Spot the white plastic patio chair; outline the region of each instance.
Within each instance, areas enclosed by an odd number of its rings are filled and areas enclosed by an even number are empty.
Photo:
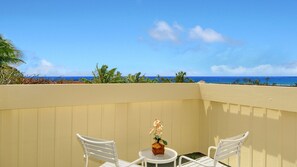
[[[227,166],[219,162],[220,161],[228,158],[234,155],[237,155],[237,166],[240,167],[240,153],[241,147],[244,142],[248,136],[249,132],[246,132],[246,133],[233,137],[225,139],[220,140],[218,145],[217,147],[213,146],[208,147],[208,156],[206,156],[199,158],[195,160],[185,156],[181,156],[179,159],[179,167],[225,167]],[[217,150],[216,151],[213,160],[210,156],[210,151],[213,149]],[[182,164],[182,159],[190,160],[189,161],[189,162]]]
[[[144,158],[142,157],[130,163],[122,160],[118,159],[118,157],[114,141],[110,141],[99,139],[92,138],[87,136],[83,136],[79,134],[76,134],[82,145],[84,150],[85,166],[85,167],[89,166],[88,165],[89,158],[93,158],[97,160],[100,160],[106,162],[101,165],[103,167],[140,167],[140,166],[136,164],[142,162],[141,164],[143,165],[143,160]]]

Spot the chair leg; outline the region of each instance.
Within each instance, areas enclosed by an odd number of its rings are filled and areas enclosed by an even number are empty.
[[[236,156],[239,157],[237,159],[238,165],[236,166],[240,167],[240,155]]]
[[[86,157],[85,160],[85,167],[88,167],[88,157]]]

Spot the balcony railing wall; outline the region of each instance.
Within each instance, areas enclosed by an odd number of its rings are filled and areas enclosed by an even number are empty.
[[[200,119],[199,127],[205,127],[200,129],[200,145],[205,153],[208,145],[216,145],[220,139],[247,131],[251,132],[242,150],[241,165],[244,167],[296,167],[297,165],[297,88],[282,87],[252,86],[230,85],[202,84],[200,86],[201,96],[203,99],[204,111],[199,113]],[[224,162],[236,167],[236,159],[232,158]]]
[[[82,167],[84,162],[83,159],[83,150],[75,135],[77,133],[88,135],[99,138],[115,140],[120,158],[127,160],[133,160],[137,158],[139,150],[150,147],[153,142],[152,137],[148,134],[153,122],[155,118],[161,119],[164,124],[164,137],[169,143],[168,147],[176,149],[179,153],[183,153],[195,151],[199,149],[198,135],[199,129],[198,125],[199,121],[199,110],[203,109],[199,91],[197,84],[180,84],[176,85],[172,84],[122,84],[120,85],[34,85],[12,86],[0,86],[0,93],[1,104],[0,117],[0,167]],[[99,166],[98,162],[91,161],[91,166]]]
[[[74,134],[81,133],[96,137],[115,140],[117,145],[120,159],[132,160],[137,157],[138,150],[149,147],[153,141],[148,132],[155,118],[160,118],[164,123],[164,138],[168,140],[169,146],[181,153],[200,151],[206,153],[208,146],[217,144],[218,140],[227,137],[249,130],[251,134],[242,149],[241,167],[286,167],[297,166],[297,88],[254,86],[220,85],[212,84],[107,84],[105,85],[24,85],[0,86],[0,167],[74,167],[83,166],[82,149]],[[236,167],[235,159],[231,158],[225,162]],[[99,164],[91,160],[91,167]]]

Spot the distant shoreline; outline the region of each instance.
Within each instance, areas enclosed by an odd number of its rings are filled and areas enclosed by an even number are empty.
[[[258,80],[263,83],[264,82],[268,81],[269,84],[274,84],[278,85],[289,86],[297,84],[297,76],[187,76],[195,82],[198,82],[202,80],[208,83],[209,83],[230,84],[237,81],[239,83],[243,83],[243,80],[246,79]],[[42,78],[53,81],[65,80],[70,81],[79,81],[83,78],[89,79],[90,80],[94,78],[91,76],[32,76],[27,76],[27,78]],[[161,76],[161,77],[170,79],[174,78],[174,76]],[[147,78],[152,79],[154,79],[158,77],[156,76],[147,76]]]

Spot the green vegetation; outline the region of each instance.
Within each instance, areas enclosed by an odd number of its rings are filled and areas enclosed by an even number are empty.
[[[8,66],[10,64],[14,64],[23,63],[25,62],[21,59],[22,55],[22,52],[15,47],[12,43],[12,42],[6,39],[1,35],[0,36],[0,66]]]
[[[186,72],[181,71],[177,73],[176,72],[175,82],[177,83],[181,83],[188,82],[193,83],[194,81],[193,80],[186,77]]]
[[[23,74],[20,72],[15,68],[8,66],[1,66],[0,69],[0,84],[17,84],[21,83],[23,78],[24,78]]]
[[[270,78],[268,77],[266,77],[264,82],[262,82],[258,79],[245,78],[244,77],[242,81],[239,79],[236,80],[231,83],[231,84],[235,84],[248,85],[256,85],[271,86],[277,86],[277,84],[275,83],[270,84],[269,82]],[[293,86],[292,84],[291,86]]]
[[[155,82],[164,83],[193,83],[195,82],[191,79],[187,77],[186,76],[186,72],[180,71],[176,73],[175,78],[172,79],[161,77],[159,74],[155,80],[158,80]]]
[[[126,77],[122,76],[122,75],[118,70],[117,72],[117,68],[113,68],[109,70],[107,65],[102,65],[100,69],[97,63],[95,71],[91,72],[93,73],[93,79],[91,80],[86,79],[82,79],[82,82],[87,83],[151,83],[155,81],[153,81],[143,75],[141,77],[141,72],[139,72],[134,75],[130,74]]]
[[[97,63],[95,71],[92,72],[94,78],[91,80],[83,79],[82,81],[86,83],[122,83],[123,81],[123,77],[122,77],[120,72],[115,70],[118,70],[115,68],[108,70],[108,66],[103,64],[101,68],[99,68]]]
[[[181,71],[177,73],[176,74],[175,78],[172,79],[160,77],[159,74],[156,79],[151,79],[145,76],[146,75],[141,75],[141,72],[139,72],[133,75],[134,74],[128,74],[126,77],[122,75],[118,70],[117,72],[117,68],[113,68],[109,70],[107,65],[103,65],[99,68],[98,64],[97,64],[95,69],[96,70],[92,72],[93,74],[93,79],[91,80],[84,78],[81,81],[85,83],[175,83],[173,82],[180,83],[191,83],[195,82],[187,77],[186,76],[186,72]]]
[[[153,83],[157,82],[156,80],[152,80],[146,77],[144,76],[146,75],[142,75],[141,77],[141,72],[139,72],[135,74],[134,75],[130,74],[125,78],[126,83]]]
[[[15,68],[10,65],[20,64],[18,63],[23,63],[25,62],[21,59],[22,55],[22,52],[15,47],[12,43],[12,42],[6,39],[1,35],[0,36],[0,84],[16,84],[20,83],[23,77],[24,77],[22,73]]]

